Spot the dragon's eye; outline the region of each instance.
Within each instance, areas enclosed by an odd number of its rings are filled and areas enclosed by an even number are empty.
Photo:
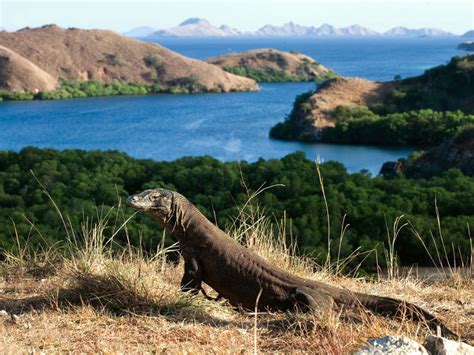
[[[153,202],[159,199],[161,197],[158,195],[151,195],[150,198],[151,201]]]

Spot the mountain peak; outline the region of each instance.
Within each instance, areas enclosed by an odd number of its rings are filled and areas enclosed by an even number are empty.
[[[203,18],[192,17],[194,18],[189,18],[179,24],[179,26],[194,25],[210,25],[209,21]]]

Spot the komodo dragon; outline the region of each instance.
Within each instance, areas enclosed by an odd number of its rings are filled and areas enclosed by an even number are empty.
[[[184,261],[184,275],[181,282],[181,289],[195,294],[202,290],[201,283],[206,283],[233,306],[251,310],[289,311],[296,310],[306,311],[314,309],[330,310],[339,307],[352,307],[363,306],[379,314],[399,317],[403,314],[416,321],[424,321],[434,330],[439,327],[444,335],[455,336],[441,321],[420,307],[401,300],[353,292],[328,285],[324,283],[295,276],[271,264],[233,239],[213,224],[191,203],[183,196],[176,192],[159,188],[144,191],[128,198],[127,204],[135,210],[146,212],[149,216],[177,238]]]

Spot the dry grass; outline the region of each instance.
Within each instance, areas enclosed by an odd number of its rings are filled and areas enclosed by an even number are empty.
[[[84,223],[77,233],[65,223],[69,245],[59,250],[53,248],[34,253],[18,244],[18,250],[6,254],[6,260],[0,264],[0,308],[7,311],[9,315],[0,316],[0,348],[2,353],[35,352],[138,352],[241,353],[264,352],[307,352],[337,354],[349,352],[370,338],[387,335],[404,335],[421,341],[429,331],[426,327],[407,320],[398,321],[354,311],[346,311],[336,314],[245,314],[235,311],[224,301],[217,302],[207,301],[202,295],[190,296],[178,291],[183,266],[166,262],[166,256],[170,249],[161,248],[153,255],[143,255],[142,251],[129,248],[112,251],[113,239],[117,232],[108,227],[108,212],[98,224]],[[275,226],[257,210],[251,206],[228,231],[230,235],[272,262],[294,273],[357,291],[399,298],[413,302],[426,308],[445,320],[448,326],[466,338],[474,339],[474,305],[472,301],[474,282],[469,276],[450,269],[451,277],[433,282],[424,281],[410,275],[403,277],[396,273],[373,281],[340,275],[340,266],[345,261],[338,260],[319,269],[311,260],[295,256],[295,247],[285,243],[285,223]],[[126,228],[125,222],[120,228]]]

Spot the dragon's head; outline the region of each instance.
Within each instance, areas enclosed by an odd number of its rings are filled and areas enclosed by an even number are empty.
[[[175,192],[165,189],[157,188],[155,189],[150,189],[134,195],[129,196],[127,200],[127,205],[135,210],[147,212],[151,216],[159,220],[165,221],[172,215],[173,209],[174,196]]]

